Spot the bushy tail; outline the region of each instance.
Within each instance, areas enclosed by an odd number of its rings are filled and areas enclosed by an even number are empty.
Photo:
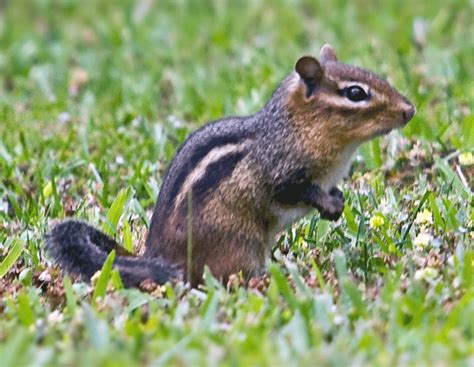
[[[48,253],[59,266],[69,273],[80,275],[83,279],[88,281],[97,271],[101,269],[109,253],[118,247],[117,243],[107,235],[86,223],[74,220],[67,220],[56,225],[46,236],[46,249]],[[125,287],[135,287],[148,278],[158,284],[162,284],[169,280],[179,277],[179,271],[172,266],[164,264],[157,258],[148,259],[140,257],[124,256],[115,256],[114,267],[119,271]]]

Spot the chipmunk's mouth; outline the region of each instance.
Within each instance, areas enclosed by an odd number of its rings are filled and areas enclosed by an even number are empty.
[[[392,128],[385,128],[381,130],[376,133],[375,137],[379,137],[385,135],[389,133],[394,129]]]
[[[409,121],[413,118],[416,112],[416,108],[410,103],[408,103],[404,105],[403,106],[401,115],[402,119],[402,126],[403,126],[407,125]]]

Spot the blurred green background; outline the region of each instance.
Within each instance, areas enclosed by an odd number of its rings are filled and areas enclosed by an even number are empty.
[[[474,6],[472,1],[401,1],[397,0],[311,1],[298,0],[212,1],[90,1],[4,0],[0,2],[0,360],[6,365],[207,365],[331,365],[470,366],[474,360],[473,202],[474,96]],[[416,105],[418,113],[404,130],[365,145],[360,149],[352,178],[342,186],[347,200],[343,219],[332,225],[312,215],[284,233],[278,244],[268,278],[249,287],[223,286],[208,276],[204,290],[190,290],[182,285],[160,287],[152,296],[137,290],[106,290],[64,278],[48,262],[42,250],[42,237],[55,219],[73,216],[109,229],[120,242],[140,250],[165,169],[179,145],[190,132],[206,122],[227,115],[251,114],[261,108],[301,54],[317,55],[324,42],[332,44],[343,62],[359,65],[383,75]]]

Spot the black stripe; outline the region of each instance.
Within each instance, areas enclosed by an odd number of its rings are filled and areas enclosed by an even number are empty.
[[[224,136],[217,136],[207,141],[201,146],[197,145],[188,161],[184,163],[179,172],[174,179],[170,184],[170,189],[168,197],[170,201],[174,201],[184,183],[186,178],[202,159],[211,151],[215,148],[229,144],[235,144],[246,138],[241,135],[226,135]]]
[[[246,153],[241,151],[239,152],[229,153],[216,161],[208,165],[202,178],[195,182],[192,187],[192,192],[193,202],[200,203],[208,193],[216,188],[226,178],[230,177],[237,164],[245,157]]]
[[[311,183],[307,177],[307,171],[302,168],[294,172],[282,182],[275,187],[273,197],[276,201],[282,204],[293,205],[300,203],[305,201],[308,190],[312,187]]]

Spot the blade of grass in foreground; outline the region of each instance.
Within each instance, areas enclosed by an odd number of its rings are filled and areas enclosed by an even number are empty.
[[[131,196],[131,191],[128,187],[127,189],[123,189],[118,193],[107,214],[107,224],[103,227],[104,232],[110,235],[114,235],[117,229],[117,226],[120,218],[123,213],[126,203],[130,200]]]
[[[124,246],[127,251],[131,253],[133,253],[133,248],[132,235],[130,225],[128,220],[124,220],[123,225],[123,238]]]
[[[448,182],[452,182],[452,184],[458,192],[465,200],[469,199],[471,194],[469,190],[462,182],[458,175],[453,171],[449,165],[445,160],[435,156],[435,164],[437,168],[439,168],[446,178]]]
[[[111,276],[112,269],[115,258],[115,250],[111,251],[103,265],[99,278],[95,287],[92,299],[94,301],[99,297],[104,297],[106,293],[107,287],[108,282]]]
[[[2,278],[9,270],[12,266],[17,260],[23,251],[23,247],[21,242],[18,240],[16,240],[10,251],[1,263],[0,266],[0,278]]]

